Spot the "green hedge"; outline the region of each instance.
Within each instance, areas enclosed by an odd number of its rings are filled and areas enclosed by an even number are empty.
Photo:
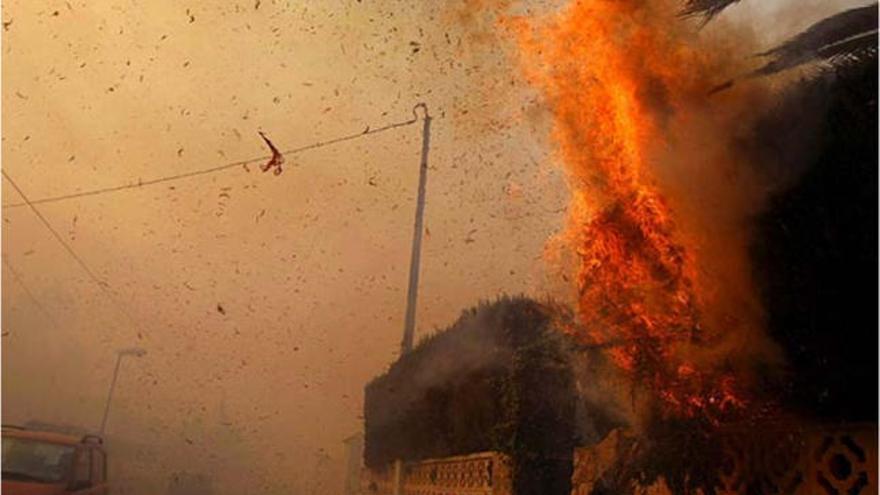
[[[367,386],[365,396],[365,462],[368,467],[379,468],[397,459],[409,461],[487,451],[501,451],[512,458],[514,490],[518,494],[570,494],[573,450],[577,436],[575,421],[577,400],[571,363],[572,347],[563,333],[554,327],[554,311],[551,306],[521,297],[505,297],[493,303],[485,303],[465,312],[453,326],[426,339]]]

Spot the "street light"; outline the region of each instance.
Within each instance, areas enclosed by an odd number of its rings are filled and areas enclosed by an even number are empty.
[[[104,435],[105,428],[109,413],[111,401],[117,380],[122,358],[126,356],[142,357],[146,354],[146,350],[139,348],[125,348],[117,351],[117,358],[113,376],[108,394],[102,419],[99,431],[100,436]]]

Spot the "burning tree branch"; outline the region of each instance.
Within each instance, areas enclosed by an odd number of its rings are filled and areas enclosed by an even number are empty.
[[[272,153],[272,155],[268,162],[261,166],[261,171],[266,172],[274,168],[273,172],[275,176],[282,174],[282,165],[284,162],[284,157],[274,145],[262,131],[259,131],[259,134],[270,149]]]

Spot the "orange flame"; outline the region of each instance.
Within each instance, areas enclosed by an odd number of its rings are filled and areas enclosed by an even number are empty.
[[[714,338],[713,331],[704,327],[705,292],[699,286],[695,247],[687,240],[653,175],[652,151],[667,145],[664,139],[667,120],[687,110],[690,101],[706,98],[715,84],[712,57],[696,48],[679,33],[681,21],[672,7],[659,2],[629,0],[580,0],[536,23],[520,17],[504,21],[516,32],[528,80],[542,91],[555,117],[553,135],[569,176],[573,201],[566,235],[579,256],[577,313],[584,328],[579,336],[587,342],[620,342],[609,354],[620,367],[658,394],[671,411],[687,415],[724,412],[741,407],[745,402],[733,375],[719,366],[696,365],[680,351],[683,346],[696,347]]]

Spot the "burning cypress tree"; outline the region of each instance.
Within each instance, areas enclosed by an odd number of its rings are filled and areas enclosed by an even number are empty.
[[[873,418],[876,413],[876,204],[876,44],[877,4],[832,15],[763,55],[767,63],[748,73],[748,85],[712,84],[715,74],[738,69],[735,57],[706,45],[675,22],[666,2],[575,1],[544,20],[519,17],[507,22],[517,36],[529,81],[542,91],[555,118],[553,135],[570,179],[573,201],[566,237],[579,257],[577,312],[583,326],[578,335],[585,342],[626,341],[608,353],[633,381],[656,391],[656,413],[643,418],[632,448],[595,488],[597,493],[628,493],[662,476],[675,493],[714,492],[713,466],[721,463],[717,440],[724,425],[753,420],[795,400],[797,412],[846,419]],[[687,181],[712,183],[711,170],[730,170],[719,196],[743,194],[729,204],[734,211],[712,216],[687,201],[680,176],[663,183],[665,169],[688,170],[679,164],[700,161]],[[780,94],[761,78],[809,63],[814,72]],[[684,14],[714,16],[736,1],[689,1]],[[769,199],[769,209],[755,219],[755,212],[768,200],[767,191],[783,187],[771,176],[775,165],[788,177],[788,187]],[[867,391],[854,393],[845,389],[855,378],[867,380]],[[865,330],[851,341],[840,338],[840,326]],[[747,173],[757,178],[745,187],[729,177]],[[743,224],[752,228],[719,241],[708,233],[744,231]],[[728,230],[712,227],[711,220],[730,221]],[[789,378],[779,380],[779,369],[787,370]],[[657,153],[680,145],[680,152]],[[841,374],[851,360],[857,364]],[[723,209],[715,197],[710,204]]]

